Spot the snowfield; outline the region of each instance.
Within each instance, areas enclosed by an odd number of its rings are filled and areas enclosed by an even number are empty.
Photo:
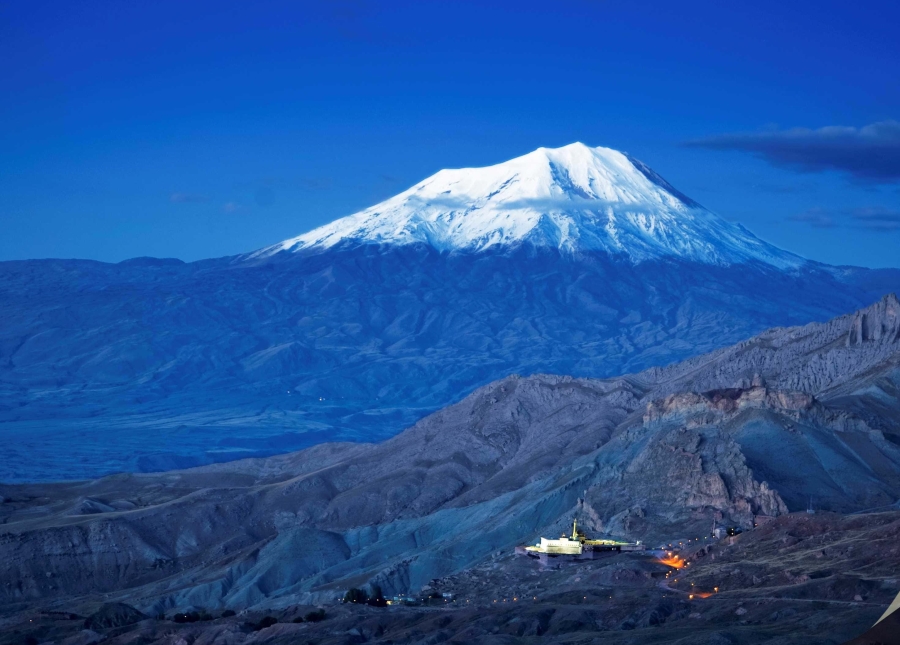
[[[575,143],[556,149],[540,148],[523,156],[490,167],[443,170],[386,201],[258,252],[262,257],[285,251],[332,247],[343,242],[403,245],[425,243],[441,251],[482,250],[525,242],[570,251],[597,251],[626,256],[635,263],[667,256],[710,264],[733,264],[756,260],[782,268],[803,264],[804,259],[761,241],[742,226],[726,221],[685,196],[641,162],[612,149]]]

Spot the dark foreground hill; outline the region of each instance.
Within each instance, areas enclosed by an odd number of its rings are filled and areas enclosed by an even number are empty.
[[[437,643],[500,645],[558,645],[576,643],[675,645],[840,645],[869,629],[897,593],[900,558],[894,545],[900,537],[900,512],[846,516],[827,513],[787,515],[731,541],[692,547],[682,553],[693,562],[676,577],[664,575],[669,569],[647,556],[622,556],[543,569],[533,560],[501,552],[467,571],[432,582],[425,595],[440,596],[416,606],[372,607],[325,602],[320,608],[304,603],[236,613],[201,610],[187,613],[202,619],[188,623],[171,608],[161,616],[143,617],[119,604],[98,599],[69,601],[0,616],[0,644],[16,645],[29,641],[87,645],[101,641],[110,645],[191,643],[224,645],[313,643],[317,645],[384,644],[421,645]],[[895,645],[900,637],[896,617],[853,645]],[[97,624],[112,615],[120,620],[105,628]],[[306,619],[314,612],[325,611],[322,621]]]
[[[428,417],[392,439],[379,444],[323,444],[294,454],[220,464],[171,473],[118,475],[86,482],[0,486],[0,604],[11,614],[53,607],[76,612],[100,599],[128,603],[148,615],[192,609],[275,611],[301,604],[331,603],[349,588],[375,583],[388,595],[411,592],[467,574],[521,543],[560,532],[576,517],[588,531],[658,543],[699,543],[714,523],[747,527],[807,509],[811,497],[819,515],[838,518],[854,512],[876,512],[870,526],[880,526],[900,497],[900,303],[893,294],[863,310],[824,323],[770,331],[725,349],[667,368],[602,381],[545,376],[505,378]],[[861,542],[819,549],[829,565],[810,573],[788,559],[717,569],[719,578],[771,587],[768,597],[818,598],[819,578],[835,583],[824,600],[851,603],[871,595],[875,614],[884,596],[896,596],[897,548],[880,546],[868,565],[856,560]],[[637,564],[620,575],[642,578],[662,570]],[[846,590],[833,576],[852,576]]]
[[[440,252],[426,245],[389,246],[343,244],[326,250],[280,254],[263,259],[229,258],[188,264],[147,259],[116,264],[55,260],[0,263],[0,426],[5,448],[0,464],[0,482],[78,479],[116,472],[157,471],[295,450],[326,441],[380,441],[489,382],[513,374],[550,373],[602,378],[667,364],[735,343],[769,327],[803,324],[857,309],[900,285],[900,272],[826,267],[810,263],[784,269],[760,262],[719,265],[664,258],[637,263],[601,252],[572,253],[528,245],[493,250]]]

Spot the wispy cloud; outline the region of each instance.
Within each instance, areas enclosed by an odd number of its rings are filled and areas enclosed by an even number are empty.
[[[175,203],[200,203],[207,202],[210,200],[207,196],[200,194],[196,194],[181,192],[174,192],[169,196],[169,201]]]
[[[803,183],[780,184],[764,183],[752,183],[749,187],[757,192],[777,194],[795,194],[815,190],[815,184]]]
[[[786,219],[796,222],[803,223],[815,228],[832,228],[837,225],[833,216],[821,208],[813,208],[798,214],[790,216]]]
[[[236,212],[242,208],[241,204],[234,202],[228,202],[223,205],[223,211],[226,213],[232,213]]]
[[[880,207],[854,209],[850,215],[856,227],[879,231],[900,231],[900,210],[892,210]]]
[[[845,172],[860,180],[882,183],[900,182],[900,121],[888,120],[861,127],[831,126],[815,129],[802,128],[726,134],[717,135],[686,142],[685,146],[721,150],[737,150],[751,153],[774,164],[788,166],[809,172],[835,170]]]
[[[900,232],[900,210],[891,209],[878,206],[847,209],[834,209],[814,208],[786,218],[790,221],[803,223],[815,228],[833,228],[837,227],[852,228],[883,232]]]

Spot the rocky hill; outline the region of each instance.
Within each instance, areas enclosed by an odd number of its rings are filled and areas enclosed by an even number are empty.
[[[811,496],[816,509],[845,513],[892,506],[900,497],[900,455],[896,425],[900,410],[900,340],[896,332],[898,300],[890,296],[862,311],[822,324],[769,331],[740,345],[672,367],[602,381],[551,376],[507,377],[428,417],[392,439],[378,444],[323,444],[298,453],[157,474],[123,474],[85,482],[1,486],[0,575],[2,603],[11,608],[100,594],[129,603],[150,615],[172,608],[269,607],[331,598],[350,586],[377,582],[387,594],[419,589],[431,580],[463,571],[499,550],[563,529],[576,515],[590,532],[654,541],[707,534],[713,521],[752,527],[756,520],[805,509]]]

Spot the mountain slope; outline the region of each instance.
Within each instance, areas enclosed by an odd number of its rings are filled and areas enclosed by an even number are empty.
[[[888,322],[897,300],[889,297],[856,316],[800,329],[773,330],[750,342],[766,339],[774,346],[767,378],[775,383],[792,372],[798,349],[827,357],[850,352],[846,370],[794,391],[756,385],[736,389],[733,373],[711,378],[727,351],[698,360],[715,390],[666,394],[671,381],[658,380],[659,370],[602,381],[546,376],[505,378],[426,418],[394,438],[378,445],[326,444],[295,454],[162,474],[114,476],[92,482],[1,486],[4,534],[0,537],[0,577],[11,582],[0,593],[6,603],[105,592],[152,612],[171,607],[263,606],[325,597],[370,579],[390,594],[415,589],[435,578],[467,569],[498,549],[563,529],[575,514],[589,531],[658,541],[705,534],[713,521],[750,527],[757,518],[804,509],[811,493],[818,509],[848,512],[894,504],[900,496],[900,450],[888,418],[900,415],[900,400],[883,401],[884,408],[868,408],[865,397],[874,382],[896,378],[900,357],[900,337],[870,335],[848,346],[831,341],[832,334],[852,336],[855,321]],[[836,379],[866,414],[850,412],[827,397]]]
[[[718,217],[678,191],[641,162],[615,150],[576,143],[557,149],[540,148],[519,158],[490,167],[442,171],[382,203],[261,251],[253,257],[266,257],[280,252],[332,247],[343,242],[378,244],[427,244],[439,250],[482,250],[525,242],[570,251],[600,251],[638,261],[668,257],[714,264],[732,264],[758,260],[783,268],[804,264],[803,259],[763,242],[742,227]]]
[[[829,271],[808,267],[791,274],[766,265],[724,267],[673,261],[648,261],[636,265],[601,254],[575,256],[552,249],[522,248],[511,251],[443,254],[424,246],[379,247],[363,246],[296,255],[257,265],[219,261],[171,265],[114,265],[69,261],[0,263],[0,429],[7,442],[7,456],[0,461],[0,481],[81,478],[119,471],[160,470],[299,449],[325,440],[373,441],[387,438],[431,411],[455,401],[478,386],[505,375],[545,372],[602,378],[666,364],[739,341],[767,327],[821,320],[871,301],[867,287],[844,283]]]

